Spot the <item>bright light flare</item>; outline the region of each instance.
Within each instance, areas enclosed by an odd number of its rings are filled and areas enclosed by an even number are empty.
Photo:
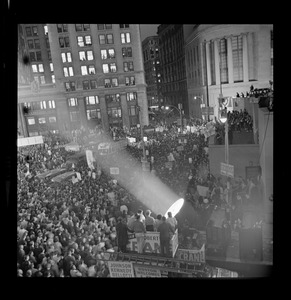
[[[176,217],[174,216],[179,212],[182,207],[184,203],[184,199],[182,198],[179,199],[172,204],[165,214],[164,216],[167,217],[168,212],[171,212],[172,213],[172,217]]]

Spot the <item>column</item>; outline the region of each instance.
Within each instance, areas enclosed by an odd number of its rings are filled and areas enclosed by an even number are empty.
[[[216,85],[220,85],[220,61],[218,45],[218,40],[216,40],[218,39],[214,40],[214,49],[215,65],[215,73],[216,81]]]
[[[244,34],[242,35],[243,39],[243,80],[244,82],[248,82],[249,80],[249,74],[248,57],[248,47],[247,38],[247,34]]]
[[[210,42],[207,42],[206,45],[206,57],[207,73],[207,81],[208,85],[211,85],[212,84],[211,79],[211,69],[210,62],[211,64],[210,57]]]
[[[228,71],[228,76],[229,84],[233,83],[233,63],[232,46],[232,37],[230,36],[231,37],[227,37],[227,55]]]
[[[60,132],[66,132],[71,130],[71,125],[70,116],[66,99],[59,99],[55,101],[56,107],[56,112],[58,124],[58,128]]]
[[[121,101],[122,117],[123,125],[124,125],[128,128],[130,128],[130,123],[128,111],[128,103],[126,99],[126,94],[124,93],[122,94],[121,95]]]
[[[80,116],[81,125],[85,127],[86,129],[87,125],[86,108],[85,109],[84,97],[78,97],[79,110]]]
[[[102,122],[102,126],[104,130],[105,131],[109,130],[109,125],[108,118],[107,107],[105,99],[105,95],[103,94],[104,95],[99,95],[100,102],[101,116]]]

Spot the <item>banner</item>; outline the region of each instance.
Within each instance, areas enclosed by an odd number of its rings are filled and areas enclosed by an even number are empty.
[[[35,137],[19,138],[17,140],[17,147],[29,146],[30,145],[42,144],[44,143],[43,138],[42,136],[33,136]]]
[[[132,262],[123,262],[111,261],[107,261],[108,265],[110,274],[110,277],[115,278],[130,277],[134,277],[134,271]]]
[[[144,251],[147,253],[160,253],[160,233],[158,232],[147,232],[145,235],[145,240]],[[129,242],[128,246],[131,252],[132,251],[136,251],[137,253],[137,240],[134,236],[134,238],[130,238],[133,236],[129,236]]]
[[[119,168],[117,167],[110,167],[110,174],[114,175],[118,175],[119,173]]]
[[[91,169],[95,169],[94,165],[93,164],[94,160],[93,153],[91,150],[86,150],[86,156],[88,167]]]
[[[200,250],[181,249],[178,249],[176,254],[176,258],[180,260],[183,260],[188,262],[199,263],[205,263],[205,245],[204,243]]]
[[[135,273],[135,277],[141,277],[145,278],[152,277],[161,277],[161,271],[159,269],[147,267],[135,265],[134,268]]]

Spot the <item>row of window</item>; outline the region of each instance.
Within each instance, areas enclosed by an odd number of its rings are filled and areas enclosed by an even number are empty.
[[[51,109],[55,109],[55,101],[53,100],[50,100],[46,101],[42,101],[32,102],[24,103],[24,107],[28,108],[32,110],[38,110]]]
[[[102,60],[110,59],[114,59],[115,57],[115,49],[111,48],[109,49],[101,49],[100,51]],[[79,57],[80,61],[89,61],[94,60],[93,50],[88,50],[86,51],[79,51]],[[72,62],[72,56],[71,52],[65,52],[61,53],[62,62],[64,63],[68,63]],[[132,57],[132,48],[130,47],[123,47],[122,50],[122,56],[125,57]]]
[[[78,31],[89,31],[90,29],[90,24],[75,24],[75,30]],[[68,32],[68,25],[66,24],[57,24],[57,29],[58,33]],[[111,30],[112,28],[112,24],[97,24],[97,29],[100,30]],[[125,28],[129,28],[129,24],[119,24],[119,26],[121,29]]]
[[[92,40],[90,35],[85,35],[87,36],[77,36],[77,43],[79,47],[84,47],[91,46],[92,44]],[[109,44],[114,44],[113,34],[102,34],[98,35],[100,45]],[[60,48],[63,48],[70,47],[70,40],[68,36],[63,36],[65,37],[59,37],[59,44]],[[126,32],[127,33],[121,33],[120,35],[122,45],[123,44],[131,43],[131,37],[130,33]]]
[[[84,80],[82,83],[83,90],[96,89],[97,89],[97,80],[93,79],[91,80]],[[104,86],[105,88],[118,87],[119,85],[118,78],[107,78],[105,79],[104,80]],[[74,91],[76,90],[76,86],[74,81],[70,81],[64,83],[65,90],[68,92]],[[134,86],[135,84],[135,77],[133,76],[128,76],[130,77],[125,77],[125,85],[128,86]],[[70,72],[70,69],[67,71]]]

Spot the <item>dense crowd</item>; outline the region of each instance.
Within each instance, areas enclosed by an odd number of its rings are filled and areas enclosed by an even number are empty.
[[[75,183],[70,180],[60,183],[53,183],[49,180],[39,179],[35,176],[47,170],[65,166],[66,159],[71,154],[63,147],[69,140],[60,135],[53,135],[45,138],[44,144],[18,148],[18,202],[17,206],[18,216],[17,230],[18,234],[17,239],[18,243],[17,272],[18,276],[61,277],[108,277],[109,273],[105,260],[109,252],[127,251],[128,235],[130,231],[135,232],[141,252],[143,239],[139,234],[148,231],[159,231],[161,235],[161,243],[162,255],[168,255],[168,241],[176,227],[185,229],[185,222],[174,219],[170,215],[165,218],[161,214],[153,215],[148,210],[144,215],[142,210],[134,211],[134,205],[138,200],[103,171],[94,180],[86,162],[74,167],[81,175],[82,180]],[[186,201],[190,201],[197,210],[204,209],[211,204],[220,205],[224,202],[226,186],[219,180],[208,174],[208,154],[207,141],[203,134],[187,132],[182,136],[178,134],[176,126],[168,126],[159,131],[153,131],[146,133],[148,139],[146,146],[151,168],[163,182],[179,195],[184,196]],[[127,150],[132,158],[128,165],[140,164],[142,149],[138,143],[133,146],[128,146]],[[209,190],[208,194],[203,197],[198,193],[197,185],[207,186]],[[86,130],[81,130],[74,135],[79,142],[87,138]],[[121,129],[111,136],[119,137],[128,134],[135,134],[127,129]],[[238,190],[245,188],[240,181]]]

